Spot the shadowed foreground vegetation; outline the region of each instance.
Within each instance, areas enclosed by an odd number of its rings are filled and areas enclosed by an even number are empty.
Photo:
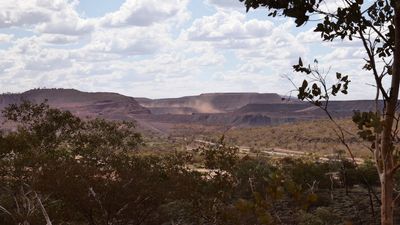
[[[145,144],[141,135],[135,131],[135,127],[132,123],[98,120],[81,120],[70,113],[50,108],[44,104],[36,105],[26,102],[20,105],[12,105],[3,112],[4,117],[18,129],[2,133],[0,137],[0,224],[37,225],[46,224],[133,225],[188,224],[216,225],[291,224],[313,225],[334,224],[373,224],[379,220],[378,216],[379,204],[373,195],[379,182],[374,166],[368,162],[356,168],[353,164],[345,160],[319,163],[306,159],[298,160],[287,158],[282,159],[258,158],[239,155],[238,148],[226,146],[223,137],[217,143],[205,145],[191,152],[175,151],[154,154],[141,152],[138,147]],[[369,191],[365,188],[368,183],[373,188]]]

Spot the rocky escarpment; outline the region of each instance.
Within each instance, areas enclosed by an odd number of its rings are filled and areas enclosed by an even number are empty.
[[[135,98],[114,93],[102,92],[89,93],[71,89],[37,89],[18,94],[0,94],[0,110],[12,103],[18,103],[24,100],[40,103],[46,100],[50,106],[70,111],[83,118],[88,117],[100,117],[108,119],[127,120],[136,120],[146,127],[151,127],[157,129],[159,124],[170,126],[178,124],[194,124],[227,127],[247,127],[273,125],[304,120],[323,118],[327,115],[319,108],[308,103],[288,99],[273,93],[214,93],[176,98],[161,99]],[[376,106],[374,101],[331,101],[329,105],[329,111],[336,117],[350,117],[355,110],[366,111],[374,110]],[[382,108],[382,102],[377,105]]]
[[[135,115],[142,114],[150,114],[150,110],[147,109],[139,104],[134,98],[121,95],[116,93],[98,92],[91,93],[78,91],[73,89],[36,89],[18,94],[4,94],[0,95],[0,110],[11,104],[19,103],[26,100],[36,103],[40,103],[46,101],[50,106],[70,111],[75,114],[82,117],[102,117],[108,119],[128,119]]]

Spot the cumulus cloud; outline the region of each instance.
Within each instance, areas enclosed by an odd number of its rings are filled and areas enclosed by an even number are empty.
[[[90,51],[131,55],[141,55],[152,54],[157,52],[168,46],[171,41],[169,38],[168,32],[161,26],[156,26],[151,28],[139,27],[132,27],[113,29],[102,29],[97,31],[92,34],[91,42],[84,48]]]
[[[326,62],[341,61],[352,61],[357,60],[359,65],[363,65],[364,61],[361,59],[366,56],[365,53],[364,49],[361,47],[340,47],[336,48],[331,52],[321,57],[322,60]]]
[[[0,8],[2,9],[0,12],[0,28],[23,27],[31,28],[42,33],[51,33],[73,35],[81,35],[90,32],[95,27],[91,22],[80,17],[75,8],[79,1],[61,0],[5,0],[0,3]]]
[[[306,54],[308,50],[290,31],[293,25],[292,23],[288,22],[287,23],[276,25],[267,35],[248,40],[243,40],[242,48],[237,48],[235,51],[237,58],[245,63],[252,63],[263,62],[264,65],[271,70],[275,70],[276,73],[281,72],[285,69],[290,68],[294,61],[298,59],[298,57]]]
[[[76,35],[78,36],[89,33],[94,30],[94,24],[88,21],[83,20],[77,17],[72,17],[67,19],[61,20],[60,18],[56,18],[51,22],[47,23],[43,23],[37,26],[36,30],[42,33],[60,34],[69,35]]]
[[[246,17],[244,14],[237,12],[226,12],[220,11],[213,15],[201,18],[194,21],[192,25],[184,34],[189,40],[196,41],[214,41],[235,40],[257,38],[263,37],[269,34],[273,27],[273,23],[267,20],[263,21],[254,19],[252,20],[246,21]]]
[[[18,69],[24,71],[49,71],[71,66],[69,58],[69,52],[62,49],[45,48],[41,42],[39,37],[33,36],[34,37],[22,38],[16,40],[14,45],[8,50],[3,52],[9,60],[10,58],[15,62],[11,64],[9,69],[14,70]]]
[[[354,42],[345,41],[321,44],[319,35],[309,30],[301,30],[297,34],[291,31],[294,26],[293,21],[271,20],[244,13],[243,3],[231,0],[202,0],[205,12],[189,12],[192,3],[187,0],[127,0],[117,9],[96,18],[88,18],[80,11],[78,0],[1,0],[0,5],[0,27],[8,32],[0,35],[0,86],[4,87],[3,91],[23,91],[29,88],[39,87],[69,87],[94,91],[115,91],[134,96],[163,97],[221,91],[252,91],[285,93],[292,88],[280,75],[292,72],[291,65],[297,62],[299,56],[306,58],[318,58],[327,69],[333,63],[342,72],[356,73],[359,69],[358,64],[363,54]],[[327,54],[314,56],[313,48],[324,50]],[[191,20],[191,14],[197,17]],[[335,5],[327,6],[334,9]]]
[[[182,22],[188,18],[188,14],[186,8],[188,1],[186,0],[165,0],[161,1],[155,0],[127,0],[120,8],[119,10],[108,14],[102,19],[101,24],[107,26],[149,26],[156,23],[164,22],[168,20],[175,20],[175,22]]]
[[[318,42],[322,42],[323,38],[322,40],[320,33],[314,32],[315,28],[312,28],[306,31],[303,31],[297,34],[296,37],[299,41],[306,44],[310,44]]]
[[[17,0],[15,1],[7,0],[0,2],[0,6],[2,10],[0,12],[0,27],[2,28],[18,26],[32,25],[49,21],[50,19],[50,10],[43,7],[38,6],[36,1],[31,1]]]

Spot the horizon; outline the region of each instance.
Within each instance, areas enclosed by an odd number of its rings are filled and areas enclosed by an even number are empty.
[[[0,13],[0,85],[4,92],[20,92],[37,87],[54,87],[73,88],[85,91],[109,91],[131,96],[146,96],[150,98],[166,98],[214,92],[251,92],[288,94],[293,88],[286,76],[292,77],[299,85],[303,77],[293,73],[292,65],[298,62],[300,56],[305,63],[318,59],[321,70],[331,71],[330,82],[336,71],[350,75],[349,96],[339,96],[334,100],[359,99],[374,99],[374,88],[368,84],[373,83],[373,77],[363,70],[362,46],[359,41],[344,41],[322,42],[318,34],[312,31],[315,24],[311,22],[297,29],[292,19],[268,17],[264,10],[250,10],[247,14],[244,4],[236,0],[166,0],[162,2],[139,0],[92,1],[84,0],[63,0],[49,1],[19,0],[15,1],[7,0],[0,4],[5,13]],[[330,9],[335,9],[341,2],[336,0],[326,6]]]
[[[157,98],[152,98],[144,96],[133,96],[111,91],[85,91],[73,88],[52,88],[44,87],[42,88],[35,88],[27,90],[20,92],[4,92],[0,93],[0,97],[2,95],[14,95],[23,94],[30,91],[51,90],[69,90],[76,91],[84,93],[100,93],[119,94],[128,97],[132,97],[136,99],[141,98],[143,98],[153,100],[170,99],[174,99],[188,97],[194,97],[203,95],[214,94],[274,94],[278,95],[283,98],[288,98],[297,100],[303,102],[308,102],[306,101],[302,101],[297,99],[297,96],[291,96],[283,95],[279,93],[267,92],[210,92],[202,93],[191,95],[185,95],[173,97]],[[343,100],[339,99],[334,99],[329,101],[374,101],[374,99],[347,99]]]

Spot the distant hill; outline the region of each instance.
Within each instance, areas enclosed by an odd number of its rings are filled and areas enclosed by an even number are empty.
[[[143,106],[151,110],[155,114],[181,114],[204,113],[223,113],[232,112],[248,104],[262,104],[266,103],[270,104],[273,103],[277,104],[285,101],[280,95],[273,93],[267,93],[263,94],[257,93],[208,93],[195,96],[189,96],[177,98],[158,99],[154,100],[146,98],[137,98],[138,102]]]
[[[194,124],[201,125],[223,127],[248,127],[273,125],[298,121],[325,118],[325,113],[317,107],[310,104],[296,100],[291,100],[274,93],[213,93],[177,98],[155,99],[130,97],[115,93],[101,92],[88,93],[72,89],[36,89],[18,94],[0,94],[0,110],[12,103],[18,103],[24,100],[40,103],[47,99],[50,106],[70,111],[79,117],[97,117],[116,120],[137,120],[141,127],[163,133],[168,133],[169,129],[179,124],[190,125]],[[375,106],[374,101],[332,101],[329,108],[333,116],[341,118],[352,116],[354,110],[367,111],[374,110]]]
[[[279,104],[248,104],[234,111],[235,113],[242,114],[261,114],[280,117],[289,115],[293,117],[298,117],[313,116],[318,117],[326,115],[320,108],[310,104],[306,102],[294,102],[296,103],[286,104],[283,103]],[[376,106],[374,101],[370,100],[353,100],[351,101],[330,101],[328,107],[329,112],[333,115],[339,117],[347,117],[353,115],[353,111],[374,111]],[[380,108],[384,105],[380,101],[377,106]]]
[[[35,89],[18,94],[4,94],[0,95],[0,110],[12,103],[19,103],[24,100],[28,100],[36,103],[40,103],[46,100],[50,106],[70,111],[79,116],[84,117],[102,117],[108,119],[128,119],[137,114],[150,114],[150,111],[139,104],[134,98],[121,95],[116,93],[98,92],[89,93],[71,89]]]
[[[249,127],[275,125],[300,121],[327,118],[326,113],[319,108],[309,103],[271,93],[262,94],[258,93],[211,93],[194,96],[190,96],[178,98],[157,99],[141,98],[137,99],[141,105],[151,110],[152,115],[143,116],[139,116],[140,120],[148,124],[152,125],[157,129],[165,130],[166,124],[173,126],[177,124],[195,124],[228,127]],[[332,116],[339,118],[346,118],[351,117],[356,110],[363,111],[370,111],[375,109],[375,102],[370,100],[357,100],[353,101],[333,101],[329,102],[329,110]],[[381,101],[378,107],[382,107]]]

